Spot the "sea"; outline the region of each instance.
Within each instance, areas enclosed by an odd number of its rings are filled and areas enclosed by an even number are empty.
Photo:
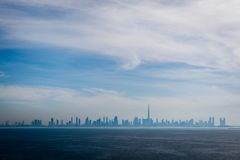
[[[240,130],[228,128],[221,129],[191,128],[0,128],[0,159],[3,160],[72,160],[153,160],[240,160]]]

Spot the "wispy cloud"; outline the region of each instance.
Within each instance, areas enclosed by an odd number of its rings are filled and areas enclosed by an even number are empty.
[[[26,0],[12,1],[4,1],[0,1],[1,7],[0,25],[6,29],[5,36],[6,38],[20,41],[59,47],[81,49],[93,51],[98,54],[103,54],[115,58],[121,62],[123,68],[130,69],[135,67],[142,63],[163,62],[181,62],[194,65],[204,66],[230,70],[238,70],[240,66],[240,56],[239,52],[240,30],[239,10],[240,2],[237,0],[226,1],[222,0],[180,1],[167,1],[163,0],[157,1],[152,0],[148,1],[130,1],[126,0],[122,1],[93,1],[89,2],[83,1],[65,1],[63,0],[55,2],[46,0],[42,1],[30,1]]]
[[[100,88],[84,88],[80,90],[82,91],[82,92],[87,94],[94,95],[115,95],[119,96],[123,94],[113,90],[108,90]]]
[[[83,97],[87,98],[90,96],[120,96],[121,94],[116,91],[98,88],[83,88],[79,90],[75,90],[66,88],[50,87],[41,87],[25,86],[13,85],[9,85],[5,86],[3,85],[1,86],[0,87],[0,99],[5,100],[21,101],[32,102],[36,102],[48,100],[53,101],[59,101],[66,102],[79,103],[78,99],[79,97]]]
[[[223,85],[230,85],[238,87],[240,84],[240,73],[238,72],[225,72],[221,70],[204,68],[197,69],[195,68],[180,68],[178,69],[173,69],[151,70],[143,71],[142,74],[149,77],[153,77],[159,79],[164,79],[170,81],[181,82],[194,83],[199,84],[203,84],[208,85],[206,84]]]

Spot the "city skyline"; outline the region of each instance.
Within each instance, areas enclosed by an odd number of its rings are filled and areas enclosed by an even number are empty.
[[[100,0],[87,1],[63,0],[54,1],[48,0],[0,0],[0,122],[22,120],[30,122],[34,118],[46,120],[53,115],[63,119],[70,116],[91,117],[95,119],[105,114],[112,117],[116,114],[120,117],[130,118],[135,116],[144,117],[145,104],[151,104],[152,116],[180,119],[190,118],[201,119],[208,119],[209,114],[218,117],[226,116],[230,125],[240,125],[240,49],[239,45],[240,37],[239,0],[226,1],[222,0],[171,0]]]
[[[146,118],[142,118],[137,116],[133,116],[135,117],[131,119],[120,119],[116,114],[113,118],[106,116],[100,117],[94,120],[87,116],[86,118],[81,120],[81,117],[76,116],[76,117],[71,116],[71,118],[67,121],[62,120],[64,119],[59,119],[55,117],[51,117],[47,124],[42,121],[43,120],[38,119],[34,119],[31,123],[27,123],[23,121],[20,121],[12,123],[8,121],[5,121],[5,123],[0,124],[0,126],[4,127],[26,127],[30,126],[35,127],[46,127],[44,126],[51,127],[228,127],[226,126],[232,127],[229,125],[227,125],[225,117],[220,117],[219,119],[219,123],[216,122],[214,116],[210,116],[208,120],[194,120],[194,118],[193,118],[186,120],[178,120],[170,119],[172,120],[156,117],[154,121],[154,117],[151,117],[150,107],[148,103],[147,111],[147,115]]]

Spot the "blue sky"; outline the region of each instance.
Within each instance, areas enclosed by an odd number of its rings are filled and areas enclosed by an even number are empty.
[[[189,1],[167,1],[163,0],[137,1],[71,1],[62,0],[55,2],[44,0],[40,2],[36,1],[20,0],[16,1],[8,0],[1,0],[0,6],[0,121],[30,120],[34,118],[39,118],[45,121],[51,116],[67,119],[72,115],[89,116],[93,118],[106,115],[113,116],[117,114],[121,117],[132,118],[136,115],[145,117],[146,106],[149,102],[152,109],[154,117],[174,119],[207,118],[212,115],[217,117],[226,116],[232,124],[238,124],[239,118],[240,106],[240,58],[239,49],[240,32],[239,28],[240,24],[238,6],[240,1],[232,0],[228,2],[215,0]]]

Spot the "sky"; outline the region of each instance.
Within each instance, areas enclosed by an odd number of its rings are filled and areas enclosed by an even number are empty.
[[[106,116],[132,119],[136,116],[143,118],[147,116],[147,105],[150,105],[152,117],[162,119],[207,119],[210,115],[219,118],[225,116],[228,124],[240,125],[240,19],[239,0],[137,0],[94,0],[90,1],[80,0],[0,0],[0,123],[19,121],[29,122],[33,119],[42,119],[45,123],[52,117],[66,120],[73,116],[96,118]]]

